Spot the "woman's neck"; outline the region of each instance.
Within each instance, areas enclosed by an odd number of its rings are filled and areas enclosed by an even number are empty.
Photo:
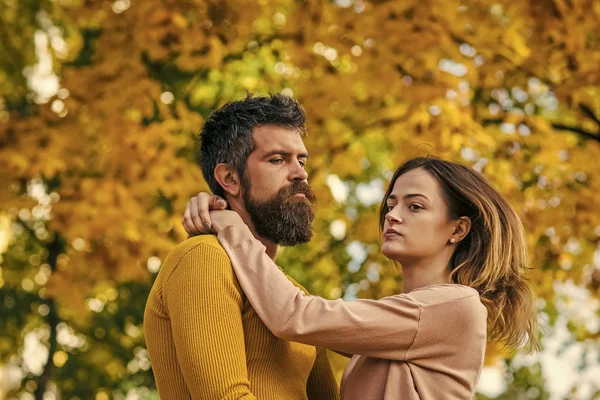
[[[434,262],[430,260],[414,263],[402,263],[403,281],[403,293],[409,293],[409,292],[426,286],[438,284],[445,284],[450,283],[450,272],[447,266],[448,262]]]

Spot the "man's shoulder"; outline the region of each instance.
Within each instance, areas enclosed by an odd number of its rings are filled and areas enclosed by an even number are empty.
[[[199,235],[187,239],[176,246],[168,255],[182,255],[184,256],[191,251],[201,252],[205,252],[215,251],[223,255],[227,256],[227,254],[217,239],[216,235]]]
[[[166,257],[160,269],[155,285],[159,282],[163,302],[178,301],[185,298],[193,304],[198,304],[209,299],[218,299],[233,298],[240,308],[242,304],[242,291],[236,278],[228,255],[214,235],[204,235],[190,238],[176,246]]]
[[[228,255],[219,242],[215,235],[200,235],[188,239],[177,245],[166,257],[161,268],[161,274],[170,275],[175,269],[188,267],[196,269],[206,267],[213,268],[221,266],[229,270],[232,269]]]

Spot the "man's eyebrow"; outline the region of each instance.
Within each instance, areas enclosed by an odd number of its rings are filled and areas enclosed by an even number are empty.
[[[270,157],[274,155],[280,155],[284,157],[289,157],[293,154],[292,153],[287,151],[281,150],[273,150],[266,153],[262,158],[266,158]],[[308,159],[308,153],[299,153],[297,158],[304,158]]]

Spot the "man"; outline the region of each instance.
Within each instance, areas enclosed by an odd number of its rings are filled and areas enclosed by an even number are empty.
[[[339,397],[336,382],[324,350],[276,338],[260,320],[242,292],[227,255],[214,235],[203,235],[186,240],[167,256],[153,286],[145,309],[144,332],[161,399],[265,399],[269,400],[318,399],[335,399]],[[308,156],[301,137],[305,129],[305,113],[297,102],[286,96],[274,95],[269,97],[251,97],[226,105],[211,114],[201,132],[200,162],[205,179],[213,192],[226,199],[232,209],[238,212],[250,227],[255,237],[265,245],[268,255],[275,258],[278,245],[292,245],[307,242],[312,234],[311,226],[314,216],[312,207],[315,197],[307,183],[307,174],[304,168]]]

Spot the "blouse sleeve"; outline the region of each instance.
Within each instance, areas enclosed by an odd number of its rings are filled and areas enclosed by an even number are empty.
[[[229,226],[219,233],[218,238],[230,258],[239,282],[252,306],[268,328],[277,336],[284,339],[328,348],[341,352],[389,359],[404,360],[418,332],[421,306],[407,295],[398,295],[376,300],[357,300],[345,303],[342,299],[328,300],[320,297],[307,295],[292,284],[265,251],[265,247],[253,236],[247,227]]]

